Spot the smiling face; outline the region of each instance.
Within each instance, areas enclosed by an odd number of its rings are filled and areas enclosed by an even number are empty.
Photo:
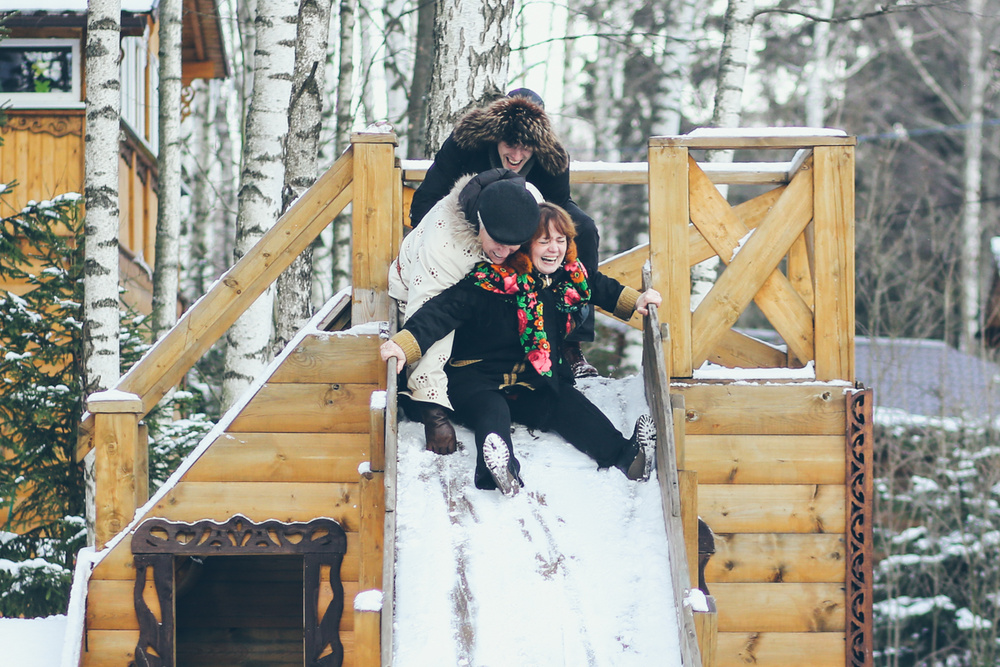
[[[520,246],[516,245],[508,245],[499,243],[491,238],[483,225],[480,225],[479,236],[483,250],[491,263],[498,264],[502,264],[510,254],[518,250]]]
[[[519,172],[524,165],[533,155],[533,149],[519,144],[513,146],[501,140],[498,144],[498,151],[502,166],[515,172]]]
[[[561,267],[566,255],[568,244],[568,237],[554,229],[551,223],[547,223],[545,232],[539,237],[532,241],[530,249],[530,257],[536,270],[543,274],[551,274]]]

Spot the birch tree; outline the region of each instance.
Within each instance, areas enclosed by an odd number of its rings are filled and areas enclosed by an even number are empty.
[[[384,68],[386,76],[387,100],[387,119],[394,126],[400,146],[400,154],[407,155],[408,126],[410,121],[407,117],[409,83],[414,69],[413,30],[408,27],[415,22],[409,20],[409,0],[385,0],[382,13],[385,30],[385,59]]]
[[[120,0],[90,0],[87,15],[86,62],[86,119],[84,193],[86,212],[84,235],[84,303],[83,318],[84,395],[111,388],[120,376],[119,329],[119,210],[118,187],[121,94],[118,61],[120,49]],[[92,451],[84,462],[87,492],[86,512],[89,544],[94,544],[94,455]]]
[[[422,0],[418,2],[415,53],[412,77],[410,83],[407,112],[408,128],[405,154],[412,158],[429,157],[425,142],[427,131],[427,111],[434,60],[434,34],[436,3],[430,0]]]
[[[181,51],[181,37],[183,0],[159,0],[159,150],[157,158],[159,189],[157,204],[155,269],[153,279],[152,331],[155,339],[159,339],[177,322],[177,298],[179,283],[179,258],[181,215],[180,199],[181,191],[181,139],[180,135],[182,70]]]
[[[318,168],[318,147],[322,122],[322,92],[325,86],[325,72],[331,8],[331,0],[303,0],[299,9],[292,88],[292,99],[288,114],[289,133],[286,149],[284,183],[282,195],[282,213],[316,181]],[[312,315],[312,246],[305,250],[279,278],[277,287],[278,297],[275,306],[275,335],[274,352],[279,352]]]
[[[426,144],[427,153],[433,155],[452,131],[457,120],[470,109],[483,106],[506,93],[514,0],[484,0],[480,3],[463,0],[436,0],[435,43],[434,64],[431,82],[429,107],[435,111],[429,120]]]
[[[984,42],[981,23],[985,6],[985,0],[969,0],[968,45],[967,64],[968,88],[967,116],[964,147],[961,283],[962,330],[959,344],[963,351],[972,353],[977,345],[977,336],[981,327],[980,308],[981,298],[981,280],[980,275],[982,230],[981,223],[983,132],[985,94],[990,77],[984,58]]]
[[[340,57],[335,112],[336,116],[335,147],[335,154],[338,158],[349,145],[351,129],[353,124],[352,101],[351,93],[354,80],[354,35],[357,0],[340,0],[339,53]],[[332,280],[334,291],[339,291],[349,284],[351,272],[350,262],[351,218],[345,211],[335,219],[333,241],[333,273]]]
[[[256,42],[252,96],[247,118],[238,204],[235,260],[242,258],[273,225],[280,209],[284,173],[283,150],[288,127],[288,112],[295,52],[295,35],[298,3],[294,0],[258,0],[255,21]],[[237,321],[228,333],[223,388],[223,403],[228,409],[263,370],[268,362],[274,293],[271,287]]]

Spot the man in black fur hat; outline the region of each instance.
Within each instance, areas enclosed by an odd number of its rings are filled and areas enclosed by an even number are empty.
[[[598,271],[599,234],[594,220],[581,210],[571,198],[569,176],[569,155],[556,136],[545,112],[542,98],[529,89],[519,88],[484,108],[471,111],[459,121],[451,135],[445,140],[412,200],[410,214],[412,226],[416,227],[431,208],[446,195],[463,175],[480,173],[492,168],[502,167],[516,172],[537,188],[546,201],[559,205],[569,213],[577,229],[576,242],[580,259],[591,276]],[[583,357],[579,342],[594,340],[594,310],[588,307],[565,343],[565,357],[577,378],[597,376],[597,370]]]

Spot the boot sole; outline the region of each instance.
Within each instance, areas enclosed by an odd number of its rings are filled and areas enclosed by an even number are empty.
[[[505,442],[497,434],[490,434],[486,439],[483,446],[484,461],[498,488],[504,496],[511,497],[516,496],[520,489],[520,483],[508,468],[509,458],[509,451]]]

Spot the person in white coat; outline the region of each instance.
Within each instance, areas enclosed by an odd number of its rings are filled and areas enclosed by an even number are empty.
[[[540,196],[514,171],[496,167],[480,174],[461,177],[448,194],[431,208],[420,224],[405,237],[398,256],[389,268],[389,295],[397,301],[402,324],[430,299],[463,279],[476,264],[482,261],[499,264],[531,238],[538,225]],[[406,395],[419,405],[428,449],[439,454],[450,454],[457,450],[457,438],[449,417],[452,406],[448,398],[445,365],[451,356],[453,334],[449,334],[434,344],[408,371]]]

